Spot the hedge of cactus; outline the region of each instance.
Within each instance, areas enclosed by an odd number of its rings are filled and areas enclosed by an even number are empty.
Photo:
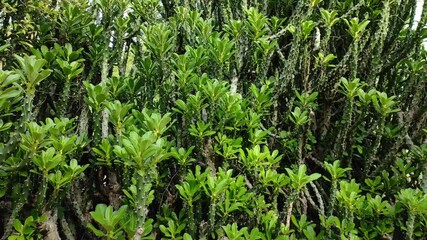
[[[423,44],[427,36],[427,1],[403,0],[231,0],[142,0],[1,0],[0,9],[0,239],[248,239],[252,240],[289,239],[427,239],[427,52]]]

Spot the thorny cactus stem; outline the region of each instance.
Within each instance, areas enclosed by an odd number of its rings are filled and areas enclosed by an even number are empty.
[[[53,209],[55,210],[46,211],[45,213],[47,217],[47,218],[44,223],[40,226],[40,228],[46,231],[44,239],[52,239],[59,240],[61,239],[58,230],[57,223],[58,217],[58,213],[56,208]]]
[[[304,125],[303,127],[299,127],[300,131],[299,131],[300,133],[298,139],[298,164],[301,165],[305,164],[304,155],[304,150],[306,143],[307,130],[306,131]],[[310,128],[306,128],[308,129]]]
[[[358,39],[355,39],[352,46],[352,60],[351,64],[350,75],[352,80],[357,78],[358,61],[358,57],[359,53],[358,46],[359,42]]]
[[[346,19],[350,16],[355,15],[357,16],[360,8],[365,5],[365,0],[361,0],[355,5],[340,18],[345,19]]]
[[[142,176],[137,173],[137,177],[138,185],[137,190],[138,188],[138,197],[136,202],[135,203],[135,210],[138,217],[137,226],[137,230],[134,236],[134,240],[140,240],[144,231],[144,227],[146,218],[146,215],[148,210],[146,204],[147,193],[145,191],[145,186],[147,183],[146,177]]]
[[[102,118],[101,119],[101,124],[102,122],[101,129],[101,137],[103,138],[107,138],[108,136],[108,124],[109,116],[108,112],[106,108],[104,108],[101,113]],[[101,74],[101,81],[102,83],[106,83],[107,81],[109,65],[108,62],[109,51],[105,51],[103,58]]]
[[[101,141],[101,117],[99,112],[95,111],[93,113],[93,124],[94,122],[93,129],[93,140],[94,146],[97,146]]]
[[[84,103],[83,102],[82,110],[78,119],[79,119],[78,129],[78,133],[81,135],[86,135],[88,132],[88,124],[89,120],[88,117],[89,113],[89,109],[87,105]]]
[[[34,94],[28,93],[28,91],[24,100],[22,112],[23,112],[23,115],[22,122],[29,122],[33,120],[33,116],[32,114],[33,108],[33,104]]]
[[[272,204],[273,208],[276,213],[279,212],[278,207],[278,195],[279,195],[277,191],[274,191],[273,196]]]
[[[299,195],[300,192],[298,191],[293,191],[287,199],[286,203],[282,212],[282,216],[284,216],[283,220],[285,221],[285,225],[289,230],[290,225],[293,208],[293,205]],[[286,212],[286,216],[285,214]]]
[[[409,214],[407,222],[407,235],[409,240],[415,239],[413,237],[413,236],[415,221],[415,214],[410,211],[409,210]]]
[[[211,196],[211,202],[209,208],[209,229],[211,232],[215,231],[215,226],[216,218],[215,220],[216,212],[216,197]]]
[[[0,240],[5,240],[11,235],[12,231],[13,224],[19,213],[20,212],[27,201],[29,193],[31,189],[30,182],[31,178],[31,174],[28,174],[28,175],[23,185],[23,192],[19,197],[15,203],[11,214],[9,218],[6,223],[4,231],[3,236]]]
[[[335,158],[338,159],[342,159],[343,155],[346,150],[347,140],[352,136],[349,136],[349,131],[352,124],[353,113],[354,107],[354,100],[352,97],[347,104],[346,109],[345,107],[344,122],[345,125],[343,130],[339,132],[338,139],[334,148],[334,152],[333,153]],[[351,162],[351,158],[349,158],[348,168],[349,166],[350,168],[352,164]]]
[[[70,96],[70,86],[71,84],[69,79],[68,78],[65,82],[63,91],[60,99],[60,103],[58,109],[58,116],[62,117],[66,117],[67,112],[67,108]]]
[[[60,223],[62,230],[63,228],[64,235],[65,235],[67,240],[75,240],[75,238],[72,232],[72,230],[71,230],[67,221],[64,216],[60,219]]]
[[[43,201],[46,197],[46,193],[48,186],[48,178],[47,174],[43,174],[43,176],[39,191],[38,190],[39,195],[37,196],[36,207],[37,208],[39,212],[41,212],[43,207]]]
[[[378,30],[378,32],[374,35],[376,36],[374,39],[375,44],[371,45],[372,50],[370,51],[374,53],[373,60],[373,68],[371,72],[370,77],[368,77],[368,81],[369,79],[371,86],[375,81],[375,77],[379,71],[380,71],[383,64],[381,60],[381,55],[387,35],[389,27],[390,13],[390,0],[385,0],[384,2],[383,0],[384,6],[382,12],[382,16]]]
[[[321,214],[324,215],[325,213],[324,202],[322,197],[316,185],[312,182],[309,183],[311,187],[312,187],[319,204],[319,209]]]
[[[328,215],[328,216],[332,216],[333,215],[333,211],[335,207],[336,199],[336,195],[338,188],[338,183],[337,179],[332,179],[332,184],[329,198]]]
[[[11,135],[8,142],[5,145],[5,151],[4,153],[0,153],[0,156],[4,155],[5,159],[14,151],[15,147],[15,145],[19,143],[20,139],[20,137],[19,133],[25,132],[27,128],[26,127],[26,123],[30,122],[34,120],[33,111],[33,104],[34,94],[32,91],[28,90],[27,89],[23,104],[22,111],[21,119],[20,119],[18,127],[16,129]]]
[[[385,118],[386,117],[382,116],[381,117],[378,127],[378,133],[375,141],[373,147],[372,151],[369,158],[367,162],[366,161],[365,172],[364,170],[365,175],[369,175],[372,171],[371,170],[372,165],[376,157],[378,150],[379,150],[382,138],[384,132]]]
[[[194,238],[196,233],[196,226],[194,214],[194,209],[192,201],[189,201],[188,203],[187,201],[188,218],[188,223],[189,231],[190,235]]]

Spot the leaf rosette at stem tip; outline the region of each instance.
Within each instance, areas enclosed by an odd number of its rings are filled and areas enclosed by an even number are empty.
[[[285,168],[289,176],[290,180],[290,184],[292,188],[298,192],[302,190],[306,185],[320,178],[322,174],[316,173],[315,173],[308,175],[306,173],[307,169],[306,165],[300,165],[297,172],[296,173],[292,170],[288,168]]]
[[[328,177],[323,176],[326,180],[331,181],[335,181],[339,179],[340,178],[344,177],[346,172],[351,170],[351,168],[341,168],[340,166],[340,162],[338,159],[331,164],[327,162],[325,162],[325,167],[331,176],[331,179],[326,178]]]
[[[23,57],[17,56],[19,55],[14,55],[19,67],[16,71],[21,77],[26,87],[25,92],[26,92],[26,96],[31,98],[34,97],[35,92],[35,88],[45,79],[51,74],[52,70],[48,69],[42,69],[47,62],[47,61],[43,59],[37,59],[36,56],[30,56],[26,55]]]
[[[355,40],[359,38],[361,34],[366,28],[370,22],[369,20],[365,19],[361,22],[360,23],[359,18],[353,18],[349,20],[345,19],[344,20],[344,21],[348,27],[348,32]]]
[[[42,151],[41,156],[36,156],[33,161],[35,165],[39,168],[42,173],[43,176],[47,178],[49,171],[53,169],[61,163],[64,159],[64,157],[60,154],[56,153],[55,149],[51,147],[46,150],[47,151]]]
[[[340,21],[340,18],[336,18],[338,12],[335,10],[330,11],[325,9],[320,9],[320,12],[324,23],[329,29],[333,27],[334,25]]]
[[[106,239],[123,239],[123,228],[120,223],[127,213],[128,206],[126,205],[121,206],[117,211],[114,211],[112,206],[108,206],[104,204],[98,204],[95,209],[95,211],[90,212],[90,214],[94,220],[98,223],[101,229],[96,228],[92,223],[88,223],[87,227],[92,231],[93,231],[95,235],[99,237],[103,237]]]
[[[102,84],[94,85],[89,82],[85,81],[82,83],[85,85],[88,95],[89,96],[85,96],[84,101],[85,99],[86,104],[88,104],[89,108],[92,112],[99,113],[102,109],[104,102],[108,99],[109,95],[109,89],[106,85],[101,83]]]
[[[132,131],[128,136],[124,136],[121,141],[122,145],[123,146],[115,145],[113,152],[120,158],[120,162],[122,162],[129,166],[135,166],[137,171],[139,175],[144,176],[149,173],[155,170],[158,163],[165,159],[169,157],[169,155],[166,150],[167,145],[166,140],[162,138],[157,139],[155,135],[151,131],[144,133],[146,134],[141,135],[134,131]]]
[[[394,108],[398,103],[398,101],[395,101],[396,96],[387,97],[387,93],[383,92],[376,91],[376,94],[372,95],[372,101],[376,111],[381,114],[382,117],[385,117],[392,113],[395,113],[400,111],[400,109],[398,108]]]

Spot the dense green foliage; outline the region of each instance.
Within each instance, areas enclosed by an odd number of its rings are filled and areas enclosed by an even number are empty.
[[[418,25],[414,20],[416,0],[268,0],[93,0],[1,0],[0,9],[0,235],[3,239],[273,239],[427,239],[427,53],[421,44],[427,36],[427,0]]]

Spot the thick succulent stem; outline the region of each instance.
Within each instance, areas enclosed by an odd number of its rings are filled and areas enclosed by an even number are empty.
[[[328,212],[328,216],[332,216],[333,215],[334,207],[335,209],[336,197],[335,199],[337,191],[338,183],[336,179],[332,179],[332,183],[331,190],[329,198],[329,203]]]
[[[209,208],[209,230],[210,232],[214,232],[215,231],[216,217],[216,207],[217,203],[216,202],[216,198],[212,197],[211,200],[211,202]]]
[[[357,78],[358,60],[359,59],[358,55],[359,55],[358,51],[358,47],[359,41],[356,39],[353,44],[352,55],[352,59],[350,73],[351,80],[353,80]]]
[[[64,234],[65,235],[67,240],[75,240],[75,238],[71,229],[70,228],[68,223],[64,217],[60,219],[60,224]]]
[[[300,134],[300,137],[298,139],[298,164],[300,165],[304,164],[304,159],[303,155],[305,143],[305,139],[304,134]]]
[[[69,80],[66,80],[64,84],[64,88],[62,93],[58,109],[58,116],[62,117],[66,117],[69,100],[70,94],[70,86],[71,84]]]
[[[101,120],[100,113],[95,111],[93,114],[93,123],[94,121],[93,130],[93,140],[94,146],[98,146],[101,141]]]
[[[57,209],[55,208],[54,210],[50,211],[46,211],[45,213],[47,217],[45,221],[41,226],[42,229],[46,231],[44,238],[46,240],[50,240],[52,239],[59,240],[61,239],[58,231],[57,221],[58,219],[57,213]]]
[[[195,220],[194,211],[193,203],[191,201],[187,203],[188,216],[188,220],[189,234],[194,238],[195,238],[196,230],[196,224]]]
[[[273,210],[277,213],[279,212],[278,207],[278,192],[275,191],[273,194],[273,198],[272,202]]]
[[[349,138],[348,134],[352,124],[352,120],[354,107],[354,103],[353,99],[349,99],[349,100],[345,109],[344,117],[343,122],[344,120],[344,128],[339,132],[337,140],[334,147],[333,156],[337,159],[342,159],[343,155],[346,150],[347,145],[347,141]],[[348,166],[351,167],[351,161]]]
[[[285,226],[289,229],[290,225],[293,208],[295,201],[299,195],[299,191],[293,191],[287,199],[283,210],[281,214],[283,217],[282,223],[283,221],[285,222]]]
[[[46,193],[48,186],[47,174],[45,174],[42,179],[42,180],[39,191],[39,195],[37,196],[36,207],[40,213],[42,210],[44,199],[46,197]]]
[[[23,192],[19,197],[15,203],[13,207],[13,209],[9,218],[6,223],[4,231],[1,240],[5,240],[11,235],[12,231],[13,224],[18,215],[27,201],[28,195],[31,189],[30,184],[31,175],[29,174],[24,183],[22,187],[23,191]]]
[[[415,221],[415,214],[414,214],[410,212],[409,211],[409,216],[407,222],[407,236],[409,240],[415,239],[413,237]]]
[[[378,151],[380,147],[381,142],[384,130],[385,121],[385,117],[383,116],[382,116],[379,123],[378,128],[378,133],[375,141],[373,147],[372,151],[368,160],[365,167],[365,174],[367,174],[371,173],[371,168],[374,161],[376,157]]]
[[[324,201],[316,185],[312,182],[309,183],[311,187],[312,187],[319,204],[319,210],[321,215],[325,215]]]
[[[148,210],[146,204],[146,200],[147,194],[145,191],[146,180],[145,177],[138,174],[137,178],[138,184],[138,188],[137,186],[138,192],[138,198],[135,204],[135,210],[138,218],[137,223],[137,230],[135,235],[134,236],[134,240],[140,240],[144,231],[144,227],[146,219],[146,215]]]

